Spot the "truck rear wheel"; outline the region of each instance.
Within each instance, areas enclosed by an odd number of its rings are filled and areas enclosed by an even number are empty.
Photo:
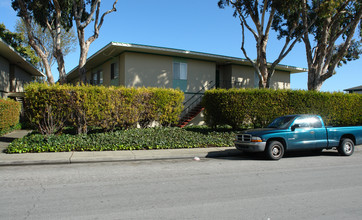
[[[278,160],[282,158],[284,154],[285,149],[283,144],[278,141],[270,141],[272,142],[268,142],[265,153],[267,158],[273,160]]]
[[[340,155],[345,156],[349,156],[353,154],[354,150],[354,142],[352,140],[348,138],[343,138],[345,139],[342,139],[338,148],[338,151]]]

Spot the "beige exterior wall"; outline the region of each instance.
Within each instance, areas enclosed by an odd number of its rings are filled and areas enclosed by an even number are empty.
[[[125,54],[121,54],[119,57],[119,81],[120,85],[125,85]]]
[[[234,88],[257,88],[258,86],[258,78],[255,74],[255,71],[253,67],[247,66],[241,66],[233,65],[232,68],[232,73],[231,80],[233,89]],[[290,87],[290,74],[289,72],[281,71],[275,71],[275,72],[271,80],[270,87],[274,89],[289,89]]]
[[[27,72],[26,72],[22,69],[16,66],[15,69],[15,91],[18,92],[24,92],[24,86],[28,83],[32,81],[32,76]]]
[[[254,88],[255,86],[255,71],[253,67],[247,66],[232,65],[232,71],[231,78],[232,88]]]
[[[135,53],[128,52],[124,54],[125,87],[157,87],[172,88],[172,82],[173,78],[172,69],[173,58],[172,57],[156,55],[149,54]]]
[[[281,71],[275,71],[275,72],[272,78],[271,79],[270,87],[274,89],[290,89],[290,74],[289,72]]]
[[[210,86],[214,85],[215,84],[216,64],[213,62],[202,61],[196,60],[187,60],[188,67],[188,71],[187,82],[188,80],[187,92],[197,92],[205,86],[207,90],[207,85],[211,82],[212,82]]]
[[[3,91],[4,92],[9,92],[10,90],[10,66],[8,61],[2,57],[0,55],[0,97],[4,97]]]
[[[2,97],[6,98],[8,92],[24,92],[24,85],[32,81],[32,75],[25,71],[21,68],[18,66],[11,64],[8,60],[3,57],[0,56],[0,97]],[[10,91],[10,86],[11,82],[10,81],[10,73],[13,73],[14,81],[13,80],[14,91]]]

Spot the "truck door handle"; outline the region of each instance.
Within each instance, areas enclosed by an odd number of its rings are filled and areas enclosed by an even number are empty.
[[[314,131],[310,131],[311,135],[312,134],[316,133]]]

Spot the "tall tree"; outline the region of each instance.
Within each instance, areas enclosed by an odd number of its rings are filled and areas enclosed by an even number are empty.
[[[41,42],[34,34],[34,28],[32,25],[33,20],[42,27],[47,28],[53,41],[52,55],[56,58],[58,64],[59,78],[60,82],[64,83],[66,74],[65,69],[64,56],[62,48],[61,32],[64,27],[67,31],[71,28],[72,24],[71,25],[72,20],[70,15],[72,0],[52,0],[48,1],[44,0],[12,0],[12,7],[18,12],[18,16],[22,18],[26,26],[29,40],[29,43],[42,59],[44,65],[46,69],[51,65],[44,60],[48,57],[49,53]],[[51,72],[46,76],[50,77]],[[53,80],[47,80],[52,83]]]
[[[39,41],[41,41],[46,50],[49,51],[47,59],[51,67],[55,62],[53,52],[54,47],[53,44],[53,39],[49,31],[45,27],[45,29],[35,22],[33,20],[32,26],[34,30],[33,33]],[[71,30],[67,31],[63,28],[61,30],[61,46],[63,53],[64,56],[66,56],[75,49],[76,39],[74,29],[69,29]],[[30,46],[28,42],[29,42],[29,40],[27,34],[26,26],[23,20],[19,19],[16,23],[15,27],[15,31],[19,33],[24,35],[26,44]],[[37,63],[43,71],[45,71],[42,62]]]
[[[54,78],[51,70],[51,66],[48,61],[47,57],[49,56],[49,51],[47,51],[45,46],[42,43],[33,33],[34,33],[34,29],[33,24],[31,11],[29,10],[28,9],[28,4],[22,0],[13,0],[12,5],[13,8],[18,12],[18,16],[21,17],[25,24],[26,28],[27,35],[29,40],[29,44],[34,50],[37,54],[41,60],[43,64],[47,78],[48,83],[53,84],[54,84]]]
[[[6,43],[12,47],[29,62],[34,65],[35,65],[40,61],[39,57],[37,57],[35,53],[31,48],[30,46],[26,45],[24,35],[21,33],[15,33],[8,30],[4,24],[0,23],[0,38]]]
[[[80,49],[79,70],[80,82],[87,83],[85,65],[90,45],[99,37],[99,31],[102,26],[104,21],[104,17],[108,14],[116,11],[116,5],[118,0],[114,1],[112,9],[105,12],[100,17],[101,0],[90,0],[85,2],[84,0],[73,1],[73,18],[75,21],[78,37]],[[85,39],[85,29],[93,20],[94,26],[93,35]],[[88,13],[87,8],[91,9]]]
[[[361,31],[362,5],[361,0],[286,0],[282,3],[287,4],[294,4],[293,12],[287,11],[282,11],[280,15],[279,23],[275,26],[281,35],[285,35],[286,31],[285,28],[291,23],[299,23],[299,29],[304,30],[303,39],[305,46],[308,65],[308,89],[319,91],[325,81],[334,75],[336,67],[340,66],[352,60],[358,59],[362,52],[361,45],[362,29]],[[311,19],[317,20],[312,24],[310,23]],[[360,33],[355,33],[358,27]]]
[[[241,49],[247,60],[251,63],[259,77],[259,88],[270,88],[271,77],[274,75],[276,66],[283,60],[301,38],[303,34],[295,35],[294,29],[298,27],[298,25],[290,26],[290,34],[285,36],[284,44],[278,56],[271,65],[268,64],[267,59],[267,47],[270,33],[274,18],[277,13],[277,9],[274,5],[274,1],[270,0],[219,0],[218,4],[220,8],[231,5],[234,10],[234,16],[239,17],[241,23],[242,33],[242,40]],[[245,48],[245,28],[251,33],[255,40],[256,44],[257,59],[255,61],[249,57]]]

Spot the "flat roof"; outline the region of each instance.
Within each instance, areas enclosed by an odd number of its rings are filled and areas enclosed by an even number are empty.
[[[29,62],[22,56],[13,48],[5,42],[0,38],[0,56],[1,56],[8,60],[11,64],[15,64],[24,70],[32,75],[37,76],[46,76],[32,64]]]
[[[121,54],[125,52],[135,52],[152,54],[159,55],[171,56],[183,58],[196,59],[215,62],[219,64],[235,64],[249,66],[253,65],[246,59],[214,54],[177,49],[164,47],[160,47],[137,44],[126,43],[116,42],[111,42],[98,51],[87,59],[86,68],[88,70],[96,67],[100,65],[108,60]],[[307,69],[291,66],[279,64],[275,69],[285,71],[292,73],[297,73],[309,71]],[[73,78],[77,77],[75,75],[78,71],[78,65],[66,75]]]
[[[354,87],[347,89],[343,90],[346,91],[362,91],[362,85],[360,86]]]

